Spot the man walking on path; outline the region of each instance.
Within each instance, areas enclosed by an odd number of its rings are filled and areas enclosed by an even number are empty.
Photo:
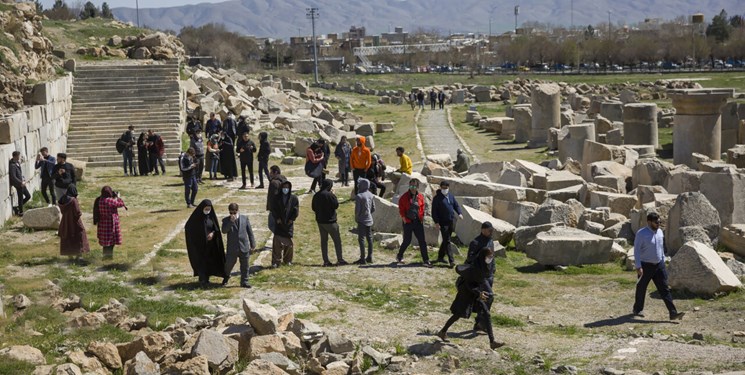
[[[123,164],[124,172],[125,176],[132,176],[136,175],[133,162],[134,162],[134,151],[135,139],[133,133],[134,129],[134,125],[129,125],[128,129],[124,132],[120,138],[119,142],[121,142],[123,147],[122,156],[123,154]]]
[[[271,180],[270,173],[268,167],[268,163],[270,152],[270,144],[267,138],[268,134],[265,132],[261,132],[259,135],[259,150],[257,155],[258,161],[259,186],[256,188],[259,189],[264,188],[264,177],[266,174],[267,182],[269,185]]]
[[[413,165],[411,159],[405,153],[404,148],[400,146],[396,148],[396,153],[399,158],[400,166],[398,172],[404,173],[410,175],[413,173]]]
[[[357,223],[357,235],[359,244],[360,254],[359,260],[353,263],[362,265],[373,263],[373,256],[372,226],[374,223],[372,213],[375,213],[375,204],[374,195],[368,189],[370,185],[370,181],[361,177],[358,183],[359,191],[355,198],[355,220]],[[367,243],[367,257],[365,257],[365,240]]]
[[[9,171],[10,185],[16,190],[17,200],[17,205],[14,209],[15,214],[19,216],[23,216],[23,206],[32,198],[26,186],[26,182],[23,175],[22,171],[19,151],[12,151],[12,158],[9,162]]]
[[[414,110],[416,108],[417,102],[417,97],[415,92],[413,91],[409,93],[408,99],[412,110]]]
[[[446,97],[444,91],[440,91],[437,97],[439,105],[439,109],[444,109],[444,105]]]
[[[47,147],[42,147],[40,150],[36,160],[35,167],[37,169],[41,169],[40,173],[41,177],[41,193],[46,202],[51,205],[56,204],[56,195],[54,189],[53,178],[53,170],[56,163],[56,158],[50,155]],[[47,193],[47,189],[51,197],[51,201]]]
[[[257,151],[255,143],[251,140],[248,132],[243,132],[236,146],[236,150],[239,154],[242,181],[242,185],[240,189],[247,189],[246,181],[246,169],[248,169],[251,187],[254,188],[254,176],[253,165],[254,153]]]
[[[351,167],[353,171],[354,193],[355,195],[358,190],[358,178],[366,176],[367,170],[371,167],[372,163],[371,151],[366,146],[366,138],[362,136],[358,137],[356,142],[357,146],[352,149],[351,158]]]
[[[270,170],[268,177],[268,183],[266,205],[266,211],[269,211],[268,220],[268,228],[273,234],[276,222],[273,217],[272,210],[272,206],[279,195],[281,191],[283,183],[287,181],[287,180],[281,173],[279,166],[273,165]]]
[[[400,197],[398,205],[403,224],[403,240],[397,256],[397,262],[402,265],[404,253],[410,244],[412,239],[412,234],[417,238],[419,245],[424,267],[432,268],[433,267],[429,260],[425,238],[424,227],[423,223],[424,219],[424,210],[425,202],[423,194],[418,193],[419,181],[415,179],[411,179],[409,183],[409,190]]]
[[[416,95],[419,108],[424,109],[424,103],[425,95],[423,91],[421,90],[420,89]]]
[[[432,201],[432,217],[442,236],[442,242],[440,246],[436,263],[444,263],[446,254],[450,268],[455,266],[453,255],[450,248],[450,241],[454,228],[453,226],[456,213],[461,220],[463,218],[460,206],[455,198],[449,191],[449,182],[443,180]]]
[[[54,167],[52,174],[56,196],[61,197],[66,194],[68,187],[76,183],[75,169],[73,165],[66,162],[67,155],[64,153],[57,153],[57,163]]]
[[[470,242],[467,255],[465,262],[467,264],[472,264],[481,250],[487,248],[494,252],[494,244],[492,239],[493,227],[492,222],[484,221],[481,226],[481,231],[479,235]],[[481,317],[482,311],[477,311],[477,314],[473,328],[474,332],[479,330],[484,331],[487,329],[482,325]],[[491,288],[493,286],[495,267],[495,263],[493,259],[488,265],[490,273],[487,280]],[[490,309],[493,301],[492,299],[484,302],[487,302],[488,309]]]
[[[227,286],[233,268],[237,260],[239,260],[241,277],[240,282],[240,286],[244,288],[251,288],[249,281],[249,257],[251,252],[255,251],[256,247],[255,239],[249,219],[246,215],[239,214],[239,206],[235,203],[230,203],[228,207],[229,212],[229,216],[223,218],[221,230],[227,236],[227,242],[225,266],[225,276],[222,283],[223,286]]]
[[[430,106],[432,110],[436,109],[437,99],[438,97],[436,92],[433,87],[430,92],[429,94]]]
[[[686,313],[678,312],[673,302],[671,292],[667,280],[667,274],[665,264],[664,239],[663,231],[659,227],[659,215],[653,212],[647,215],[647,226],[637,231],[634,243],[635,268],[637,272],[638,280],[636,285],[635,302],[633,308],[633,315],[640,317],[646,316],[643,312],[647,288],[650,281],[653,281],[669,312],[669,320],[681,320]]]
[[[294,244],[293,240],[294,232],[294,223],[299,214],[299,200],[292,192],[292,184],[288,181],[284,181],[281,186],[281,191],[279,195],[274,198],[272,206],[272,215],[275,221],[274,234],[272,246],[272,267],[276,269],[282,263],[291,267],[294,253]]]
[[[333,181],[329,179],[325,179],[321,181],[319,192],[313,196],[312,203],[312,209],[315,213],[316,220],[319,230],[321,242],[321,248],[323,263],[323,267],[333,266],[328,257],[328,238],[330,234],[334,244],[338,266],[349,264],[343,258],[343,254],[342,245],[336,211],[339,206],[338,200],[333,191]]]
[[[194,148],[189,148],[179,161],[184,187],[185,200],[187,208],[195,207],[194,204],[195,199],[198,192],[198,185],[196,173],[198,170],[198,164],[195,158],[195,152]]]
[[[195,172],[195,176],[198,183],[202,183],[202,175],[204,170],[205,154],[205,147],[201,132],[191,134],[190,139],[190,147],[194,149],[194,158],[197,165]]]

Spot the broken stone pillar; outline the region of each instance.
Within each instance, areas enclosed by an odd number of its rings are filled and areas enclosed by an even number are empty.
[[[532,108],[531,104],[520,104],[512,107],[512,115],[514,119],[515,129],[515,143],[527,143],[530,139],[532,123]]]
[[[594,123],[582,123],[584,124],[566,126],[563,130],[567,130],[568,134],[563,139],[559,138],[559,158],[563,163],[570,157],[575,160],[583,160],[584,141],[586,140],[595,141],[595,128]]]
[[[721,111],[722,116],[721,143],[721,150],[727,150],[735,146],[738,140],[739,121],[740,121],[738,110],[740,104],[735,102],[725,104]]]
[[[600,115],[612,122],[619,121],[623,121],[624,103],[619,101],[607,101],[601,103],[600,108]]]
[[[679,90],[669,90],[668,94],[671,99],[676,110],[674,121],[675,127],[673,136],[674,152],[674,163],[687,165],[695,169],[692,153],[699,153],[707,156],[714,160],[719,160],[721,155],[721,109],[734,94],[734,89],[681,89]]]
[[[633,103],[624,105],[623,117],[624,141],[625,144],[641,145],[652,145],[656,148],[659,148],[657,118],[657,105],[653,103]]]
[[[532,90],[531,96],[532,108],[533,113],[531,127],[531,135],[528,144],[528,148],[535,148],[547,146],[548,134],[548,129],[560,127],[561,121],[560,113],[561,107],[561,90],[559,86],[555,84],[537,84]]]

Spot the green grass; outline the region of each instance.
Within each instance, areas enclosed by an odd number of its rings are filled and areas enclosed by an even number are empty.
[[[174,297],[169,297],[157,300],[141,298],[134,298],[126,304],[130,311],[130,315],[141,313],[148,317],[148,326],[155,330],[160,330],[175,322],[176,318],[199,317],[209,312],[205,308],[188,304],[181,300]]]
[[[74,293],[80,296],[83,307],[90,311],[94,311],[108,303],[111,298],[119,299],[133,294],[133,290],[129,287],[123,285],[119,283],[103,279],[99,279],[92,281],[81,280],[74,278],[69,278],[61,282],[60,287],[67,293]]]
[[[552,325],[544,327],[545,331],[556,335],[573,337],[588,334],[588,330],[574,325]]]
[[[569,275],[604,275],[621,274],[625,272],[618,263],[606,263],[602,264],[596,264],[576,266],[569,266],[562,270],[545,271],[544,274]]]
[[[526,325],[523,321],[501,314],[492,314],[491,319],[493,325],[497,327],[522,327]]]
[[[30,374],[35,370],[35,365],[30,364],[26,362],[20,361],[15,360],[7,358],[3,358],[0,362],[0,374],[6,375],[25,374]],[[0,4],[0,11],[3,5],[4,4]]]
[[[356,292],[338,291],[334,292],[338,297],[352,302],[357,303],[372,309],[381,310],[388,312],[401,312],[409,314],[414,314],[421,310],[426,302],[422,299],[410,296],[413,293],[393,293],[385,286],[370,286],[360,287],[349,287],[348,290],[356,290]]]

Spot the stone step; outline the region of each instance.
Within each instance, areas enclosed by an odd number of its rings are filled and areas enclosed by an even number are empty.
[[[132,97],[118,98],[118,100],[108,99],[105,101],[97,100],[94,98],[89,98],[73,99],[73,106],[76,104],[80,105],[93,106],[130,105],[128,104],[140,105],[144,104],[155,105],[175,104],[177,105],[181,102],[179,97],[148,96],[147,96],[141,96],[137,97]]]
[[[74,128],[68,133],[70,137],[75,137],[75,139],[68,139],[68,142],[75,142],[79,140],[83,140],[91,142],[97,142],[109,140],[115,140],[119,138],[123,132],[122,128],[108,129],[88,129],[84,127],[76,129]],[[174,126],[166,126],[158,127],[154,126],[147,129],[155,131],[163,137],[165,141],[169,140],[165,138],[170,138],[171,141],[180,140],[180,135]],[[135,136],[139,136],[139,131]]]
[[[164,91],[173,92],[169,90],[179,90],[179,85],[175,82],[168,82],[164,83],[144,84],[135,83],[126,85],[120,84],[95,84],[83,86],[75,84],[75,90],[80,92],[76,94],[91,94],[106,93],[114,91],[138,91],[143,92]]]
[[[88,157],[109,156],[113,158],[121,158],[121,157],[116,150],[114,145],[110,145],[105,147],[72,147],[68,146],[67,152],[73,153]],[[168,153],[169,150],[176,150],[180,153],[180,145],[172,145],[166,144],[165,149]],[[105,160],[103,159],[97,159],[100,160]]]
[[[103,113],[115,115],[127,115],[137,113],[145,114],[155,112],[169,111],[171,105],[167,104],[161,104],[117,105],[103,105],[94,107],[81,104],[79,105],[73,105],[72,111],[72,115],[95,115],[99,116]],[[179,105],[173,105],[176,109]]]
[[[160,116],[151,116],[144,118],[125,117],[105,118],[93,118],[89,119],[81,118],[71,118],[70,123],[73,125],[79,125],[84,124],[94,126],[105,126],[113,128],[120,128],[125,129],[130,125],[136,126],[141,125],[173,124],[177,124],[181,122],[180,118],[173,115],[162,115]]]
[[[115,70],[117,71],[132,70],[138,71],[164,69],[162,70],[178,70],[178,63],[166,63],[164,64],[156,64],[146,65],[132,64],[112,65],[90,64],[82,64],[76,67],[76,72],[110,71]]]
[[[166,117],[179,118],[171,112],[160,110],[157,111],[153,111],[146,113],[139,113],[125,112],[113,113],[108,111],[103,113],[96,111],[91,111],[87,113],[75,112],[71,115],[70,121],[84,121],[95,120],[103,118],[117,119],[140,120],[144,120],[152,118],[161,118]]]

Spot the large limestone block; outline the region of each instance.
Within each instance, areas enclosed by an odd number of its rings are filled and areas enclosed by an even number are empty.
[[[508,162],[487,162],[477,163],[471,164],[468,170],[468,174],[478,174],[483,173],[488,175],[490,181],[498,181],[505,171],[511,168],[513,166]]]
[[[686,290],[701,296],[710,296],[717,293],[734,291],[743,285],[712,248],[699,242],[693,241],[684,244],[671,260],[668,268],[670,288]]]
[[[141,351],[136,354],[135,357],[125,363],[124,368],[124,374],[131,375],[160,375],[160,368],[159,364],[153,362],[148,356],[148,355]]]
[[[492,216],[505,221],[516,227],[526,226],[531,218],[532,218],[539,206],[537,203],[529,202],[513,202],[501,200],[493,200],[493,207]]]
[[[629,217],[631,209],[637,206],[638,199],[637,196],[633,195],[596,191],[590,192],[590,205],[592,208],[603,207],[610,207],[612,213],[617,213]]]
[[[657,159],[639,159],[632,170],[633,187],[640,185],[660,185],[665,186],[669,177],[671,176],[671,172],[674,168],[673,164]]]
[[[1,349],[0,350],[0,357],[4,357],[18,361],[25,362],[36,365],[42,365],[46,364],[46,359],[40,350],[28,345],[21,345],[17,346],[11,346]]]
[[[525,200],[528,189],[519,187],[481,181],[457,178],[449,178],[434,176],[429,176],[428,180],[431,185],[438,186],[443,181],[448,181],[450,185],[449,189],[452,194],[459,196],[490,196],[496,199],[511,201],[520,201]]]
[[[529,221],[528,225],[533,226],[556,223],[561,223],[569,227],[576,227],[579,219],[574,209],[569,205],[553,199],[548,199],[538,207],[533,217]]]
[[[610,261],[611,250],[614,243],[612,239],[593,234],[574,228],[555,227],[545,232],[538,233],[535,239],[528,244],[526,250],[526,255],[543,265],[576,265],[604,263]]]
[[[192,357],[201,356],[206,357],[210,368],[217,372],[223,373],[232,368],[236,360],[235,356],[232,354],[230,345],[227,338],[216,331],[207,329],[199,332],[194,345],[191,350]]]
[[[251,361],[245,369],[240,375],[288,375],[288,373],[283,370],[272,363],[261,359],[256,359],[258,360]]]
[[[85,171],[87,167],[87,163],[86,162],[68,157],[66,161],[71,164],[72,164],[75,169],[75,173],[76,181],[84,181],[85,179]]]
[[[517,227],[514,236],[515,248],[519,251],[525,251],[529,243],[535,239],[538,233],[545,232],[553,228],[558,227],[564,227],[564,223],[549,223],[551,224],[546,224],[534,226],[528,226],[528,225]]]
[[[733,224],[723,228],[720,232],[720,242],[732,252],[742,257],[745,257],[745,224]]]
[[[279,319],[279,314],[275,308],[269,305],[261,304],[248,299],[243,299],[243,309],[249,323],[254,329],[257,334],[262,335],[266,335],[275,333],[278,331]]]
[[[584,144],[582,163],[583,168],[582,175],[586,180],[591,180],[590,171],[588,167],[590,164],[599,161],[615,161],[629,167],[633,167],[638,159],[639,155],[635,150],[622,146],[608,145],[588,140],[586,140]]]
[[[515,226],[505,221],[496,218],[483,212],[467,206],[462,207],[463,219],[458,219],[455,228],[456,234],[462,243],[467,244],[480,234],[482,222],[490,222],[494,228],[492,236],[493,240],[503,245],[507,245],[511,241],[515,231]]]
[[[281,335],[277,334],[273,334],[269,335],[255,336],[250,339],[250,350],[249,359],[254,359],[259,358],[262,354],[271,353],[279,353],[285,355],[287,354]]]
[[[491,197],[475,197],[455,196],[455,198],[461,206],[467,206],[481,211],[493,215],[494,209],[494,199]]]
[[[745,223],[745,188],[745,175],[736,171],[728,170],[721,173],[704,173],[701,178],[700,187],[700,191],[716,209],[719,214],[721,225],[724,226],[731,224]]]
[[[27,115],[23,112],[18,112],[9,116],[0,118],[0,144],[11,144],[21,139],[27,133]]]
[[[585,182],[582,178],[568,171],[553,171],[549,170],[544,174],[540,174],[533,175],[533,188],[551,191],[564,189],[572,186],[581,185]]]
[[[32,209],[24,212],[23,221],[24,226],[33,229],[58,229],[61,218],[61,213],[58,207],[56,206]]]
[[[397,205],[386,199],[380,198],[377,194],[374,198],[376,210],[373,213],[373,230],[377,232],[390,233],[402,233],[402,220]]]
[[[669,194],[680,194],[685,192],[698,191],[700,190],[701,177],[705,173],[697,171],[692,171],[687,169],[677,168],[672,170],[670,175],[667,179],[667,183],[664,185]]]
[[[727,150],[727,163],[735,165],[738,168],[745,168],[745,145],[735,145]]]
[[[669,212],[667,224],[664,228],[667,247],[672,256],[683,246],[684,242],[680,235],[679,229],[684,227],[695,226],[703,228],[706,232],[710,244],[718,238],[721,225],[720,219],[716,209],[703,194],[695,192],[681,194],[677,197],[676,202]]]
[[[293,150],[296,156],[301,157],[305,157],[306,155],[307,148],[311,146],[314,141],[313,139],[306,137],[296,137],[294,145]]]

